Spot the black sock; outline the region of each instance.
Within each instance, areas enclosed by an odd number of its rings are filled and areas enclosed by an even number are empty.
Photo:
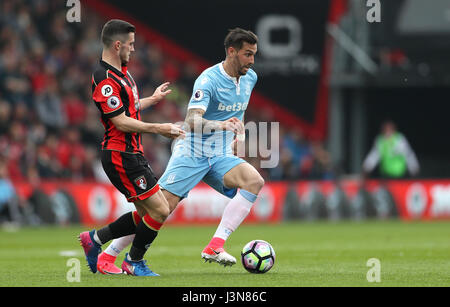
[[[147,214],[142,220],[136,227],[136,235],[133,241],[132,246],[130,250],[129,255],[132,261],[137,261],[142,260],[144,255],[149,247],[156,237],[158,233],[159,228],[161,224],[157,225],[157,227],[151,227],[155,224],[145,222],[151,219]]]
[[[120,217],[115,221],[97,231],[97,235],[100,240],[103,244],[113,239],[129,235],[134,234],[136,230],[136,226],[134,221],[132,212],[128,212]]]

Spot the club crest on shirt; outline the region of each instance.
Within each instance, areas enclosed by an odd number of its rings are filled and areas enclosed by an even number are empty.
[[[140,189],[145,190],[147,187],[147,182],[144,176],[139,176],[141,177],[136,178],[134,181],[137,187],[138,186]]]

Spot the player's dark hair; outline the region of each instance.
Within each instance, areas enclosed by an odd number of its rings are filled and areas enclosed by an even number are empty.
[[[119,38],[119,36],[122,36],[132,32],[135,33],[136,31],[135,26],[125,21],[117,19],[112,19],[107,22],[103,27],[101,34],[101,40],[104,46],[109,47],[115,40],[119,39],[122,41],[123,38]]]
[[[232,47],[236,49],[236,50],[240,50],[242,47],[244,42],[245,42],[252,45],[257,44],[258,40],[257,36],[251,31],[242,29],[237,27],[238,28],[230,29],[229,31],[225,38],[224,42],[225,50],[226,50],[230,47]]]

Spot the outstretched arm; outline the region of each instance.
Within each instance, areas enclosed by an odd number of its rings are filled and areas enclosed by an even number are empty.
[[[170,82],[165,82],[156,88],[156,89],[152,95],[148,97],[143,98],[139,100],[141,110],[145,109],[151,106],[156,104],[163,99],[169,94],[170,94],[172,90],[167,88],[169,87]]]
[[[116,128],[121,131],[127,133],[157,133],[169,138],[175,138],[183,135],[186,133],[179,126],[174,124],[168,123],[148,123],[126,116],[123,112],[118,115],[110,119]]]

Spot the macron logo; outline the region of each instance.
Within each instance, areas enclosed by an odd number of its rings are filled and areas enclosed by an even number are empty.
[[[238,111],[244,111],[247,109],[248,103],[241,103],[237,102],[239,103],[235,103],[232,105],[226,105],[222,103],[219,103],[218,108],[219,111],[235,112]]]

